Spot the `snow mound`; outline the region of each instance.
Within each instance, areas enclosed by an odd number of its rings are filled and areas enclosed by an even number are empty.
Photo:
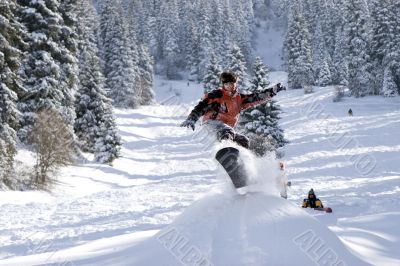
[[[133,265],[257,265],[367,265],[351,254],[336,236],[324,226],[297,206],[284,199],[259,192],[240,195],[216,194],[205,197],[192,205],[171,224],[153,237],[133,247],[112,255],[112,257],[102,259],[104,264],[119,262]]]

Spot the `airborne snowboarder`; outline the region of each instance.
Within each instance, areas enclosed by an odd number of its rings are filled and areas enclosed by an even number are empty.
[[[237,83],[238,78],[234,73],[228,72],[223,72],[220,76],[220,80],[222,87],[205,94],[202,100],[196,105],[187,118],[181,125],[183,127],[191,127],[194,131],[196,122],[201,116],[205,126],[209,127],[216,133],[218,141],[225,140],[231,140],[244,147],[249,149],[249,139],[244,135],[235,132],[234,128],[236,125],[241,111],[265,102],[269,100],[280,91],[286,89],[280,82],[272,87],[250,94],[245,94],[239,93],[236,82]]]
[[[251,94],[242,94],[238,92],[237,83],[238,78],[234,73],[228,72],[223,72],[220,76],[220,80],[222,87],[205,94],[202,100],[196,105],[187,118],[181,125],[183,127],[191,127],[194,131],[196,121],[202,116],[203,124],[208,127],[211,131],[216,133],[216,136],[219,141],[226,140],[231,140],[244,147],[249,149],[249,139],[244,135],[235,132],[234,128],[237,123],[241,111],[254,106],[268,101],[280,91],[286,88],[279,83],[270,88],[265,89]],[[247,177],[243,162],[239,155],[239,150],[233,147],[225,147],[217,152],[216,157],[217,161],[223,166],[237,189],[247,186]]]

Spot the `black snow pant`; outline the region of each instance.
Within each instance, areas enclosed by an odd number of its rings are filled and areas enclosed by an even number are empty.
[[[235,132],[233,128],[227,125],[222,122],[215,120],[210,120],[205,123],[206,125],[216,132],[217,139],[220,141],[225,140],[230,140],[235,142],[239,145],[245,148],[249,148],[249,140],[245,135],[238,133]]]

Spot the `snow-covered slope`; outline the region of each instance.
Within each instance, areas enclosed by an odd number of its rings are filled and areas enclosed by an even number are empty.
[[[292,204],[279,198],[258,193],[244,196],[229,196],[221,194],[207,196],[190,207],[175,221],[152,238],[136,246],[120,251],[109,256],[102,256],[100,260],[108,264],[119,264],[124,265],[123,261],[129,260],[132,265],[177,265],[180,261],[185,265],[198,265],[194,262],[205,265],[307,265],[315,261],[336,263],[345,262],[349,265],[363,265],[365,264],[350,254],[333,233]],[[78,261],[78,263],[87,264],[93,263],[100,258]]]
[[[400,230],[394,224],[400,221],[400,167],[397,162],[400,157],[400,98],[366,97],[357,99],[346,97],[340,102],[333,102],[334,87],[316,88],[315,93],[304,95],[302,91],[290,91],[279,96],[279,102],[284,108],[284,112],[282,122],[286,135],[292,142],[285,149],[288,176],[294,182],[288,199],[299,203],[310,188],[314,189],[326,205],[334,208],[335,214],[330,220],[325,217],[318,217],[348,245],[354,253],[361,256],[374,265],[398,265],[400,261]],[[348,116],[347,111],[352,108],[354,116]]]
[[[337,237],[322,224],[292,203],[278,197],[257,192],[248,194],[244,196],[221,193],[209,195],[196,202],[189,207],[172,223],[153,236],[154,232],[132,234],[107,239],[108,243],[97,241],[77,248],[73,248],[58,252],[54,254],[48,253],[35,256],[25,257],[7,261],[8,265],[17,265],[34,263],[54,263],[66,261],[75,265],[95,265],[101,261],[101,265],[180,265],[241,265],[307,265],[315,263],[322,265],[368,265],[350,253]]]
[[[206,197],[192,205],[177,219],[170,225],[140,247],[125,251],[136,265],[177,265],[179,260],[184,265],[308,265],[316,262],[322,265],[335,265],[364,265],[366,264],[351,255],[335,235],[315,219],[311,217],[293,204],[280,198],[259,193],[251,193],[244,196],[233,196],[218,194]]]
[[[244,196],[235,196],[226,177],[212,158],[215,149],[206,134],[177,127],[202,92],[201,86],[190,83],[157,80],[156,88],[159,105],[133,110],[117,110],[118,125],[124,141],[122,156],[110,167],[89,162],[64,169],[59,184],[52,193],[38,192],[0,192],[0,265],[30,265],[52,263],[70,263],[75,265],[179,265],[183,253],[194,256],[216,265],[310,265],[324,249],[313,253],[315,246],[308,246],[310,239],[315,245],[323,243],[326,250],[331,250],[348,265],[364,265],[363,261],[378,265],[396,265],[400,264],[399,194],[400,167],[396,163],[400,149],[399,144],[400,98],[386,99],[379,97],[368,97],[361,99],[345,98],[343,102],[332,103],[333,88],[317,88],[315,94],[303,95],[302,91],[283,92],[277,97],[284,111],[282,124],[291,143],[285,149],[288,176],[293,184],[287,201],[280,199],[275,191],[269,188]],[[301,201],[312,186],[326,206],[333,207],[334,213],[329,215],[299,208]],[[277,164],[267,157],[265,162],[255,162],[253,166],[259,179],[263,170],[267,179],[273,173],[270,166]],[[369,155],[376,159],[376,166],[366,174],[355,159],[360,155]],[[183,244],[186,239],[191,253],[177,250],[172,243]],[[285,73],[279,72],[270,76],[274,82],[285,79]],[[335,146],[344,140],[357,141],[357,146]],[[353,117],[346,116],[349,107],[355,112]]]

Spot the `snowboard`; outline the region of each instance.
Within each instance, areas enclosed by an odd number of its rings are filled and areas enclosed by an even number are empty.
[[[222,166],[225,170],[229,176],[235,188],[238,189],[247,186],[247,177],[243,162],[239,155],[239,150],[233,147],[226,147],[219,150],[216,154],[215,158]]]
[[[327,208],[313,208],[315,209],[313,210],[324,211],[327,213],[332,213],[332,209],[329,207],[325,207]]]

